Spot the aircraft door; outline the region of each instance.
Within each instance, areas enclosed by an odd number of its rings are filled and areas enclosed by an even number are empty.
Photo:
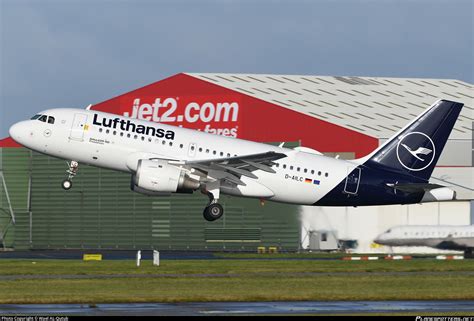
[[[86,129],[86,125],[88,116],[87,114],[77,113],[74,116],[69,138],[74,140],[83,141],[84,131]]]
[[[358,190],[360,181],[361,174],[361,170],[358,166],[356,169],[348,168],[348,175],[347,175],[345,184],[344,188],[344,192],[348,194],[357,195]]]

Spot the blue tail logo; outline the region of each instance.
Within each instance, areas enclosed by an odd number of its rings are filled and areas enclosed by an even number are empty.
[[[448,138],[461,111],[463,103],[456,102],[445,100],[439,100],[402,129],[376,150],[364,159],[364,165],[371,168],[400,173],[402,175],[412,176],[419,180],[428,181],[441,154]]]
[[[403,167],[412,171],[420,171],[425,169],[430,166],[434,159],[436,154],[435,146],[431,138],[427,135],[421,132],[412,132],[405,135],[399,140],[396,151],[398,160]]]

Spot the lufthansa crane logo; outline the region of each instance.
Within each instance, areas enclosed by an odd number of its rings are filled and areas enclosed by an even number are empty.
[[[435,146],[431,138],[425,134],[420,132],[412,132],[403,136],[399,141],[397,147],[397,157],[401,165],[405,168],[412,171],[420,171],[426,169],[433,161],[435,157]]]

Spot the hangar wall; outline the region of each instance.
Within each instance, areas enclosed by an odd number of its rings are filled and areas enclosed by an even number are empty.
[[[227,214],[224,219],[214,222],[207,222],[202,217],[202,211],[207,201],[207,197],[196,192],[192,195],[178,194],[171,197],[150,197],[135,193],[129,189],[130,175],[83,165],[74,181],[74,188],[66,192],[60,187],[60,183],[64,178],[66,166],[65,161],[28,151],[23,148],[1,148],[2,169],[4,174],[16,219],[15,227],[6,232],[5,245],[17,249],[146,249],[173,250],[216,250],[255,251],[257,246],[274,246],[285,251],[296,251],[300,245],[298,206],[267,203],[262,207],[258,200],[250,199],[223,197],[221,202]],[[6,198],[2,196],[0,206],[3,214],[8,207]],[[8,222],[8,216],[2,216],[3,222],[2,226]]]
[[[342,208],[326,207],[301,207],[302,224],[302,247],[306,248],[308,244],[308,237],[305,237],[309,230],[318,230],[335,231],[339,239],[356,240],[358,244],[355,253],[377,253],[381,252],[408,253],[435,253],[444,251],[423,247],[397,247],[391,248],[377,245],[372,242],[379,234],[394,226],[403,225],[469,225],[474,223],[471,219],[470,211],[471,205],[469,201],[458,201],[454,202],[441,202],[407,205],[380,206],[368,207],[346,207]]]

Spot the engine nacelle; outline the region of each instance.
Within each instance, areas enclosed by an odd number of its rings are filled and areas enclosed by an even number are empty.
[[[138,161],[136,174],[132,175],[131,188],[133,191],[147,195],[162,196],[168,195],[175,192],[182,193],[190,193],[199,188],[200,182],[191,178],[181,168],[168,164],[168,162],[164,160],[148,160],[143,159]]]

